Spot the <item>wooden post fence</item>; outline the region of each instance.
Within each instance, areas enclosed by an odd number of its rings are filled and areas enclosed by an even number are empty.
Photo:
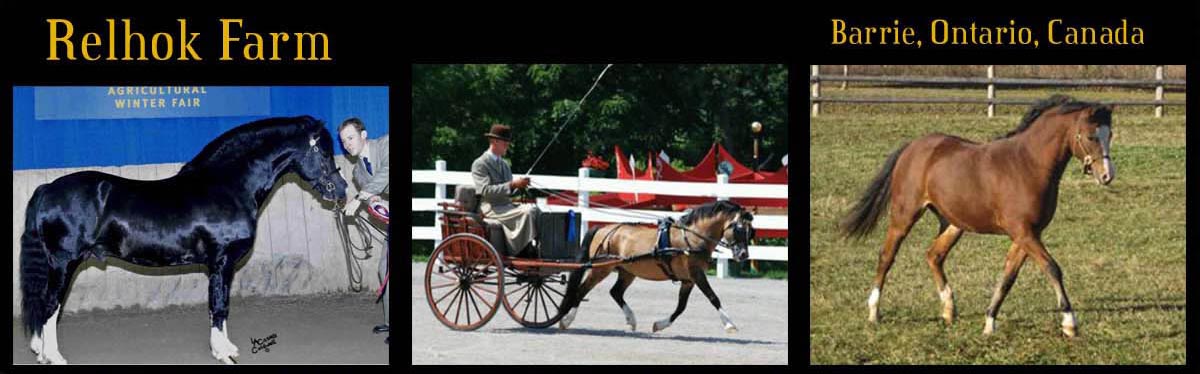
[[[820,76],[819,65],[811,65],[810,81],[811,89],[810,97],[811,117],[819,116],[821,102],[866,103],[895,104],[904,103],[986,104],[988,118],[995,117],[995,106],[1000,105],[1029,105],[1038,101],[1031,99],[1000,99],[996,97],[996,86],[1005,86],[1106,87],[1153,87],[1155,91],[1154,100],[1123,100],[1101,101],[1106,104],[1141,106],[1154,106],[1155,118],[1162,118],[1166,106],[1182,106],[1187,104],[1183,100],[1169,101],[1164,98],[1165,86],[1186,87],[1186,80],[1174,79],[1165,79],[1165,65],[1155,65],[1155,79],[1054,79],[1032,78],[997,78],[994,65],[987,65],[985,77],[906,77],[884,76],[860,76],[848,74],[848,65],[843,65],[843,75]],[[821,81],[841,81],[844,87],[846,82],[867,82],[913,84],[933,84],[945,86],[975,86],[982,85],[986,87],[986,99],[966,97],[956,98],[937,97],[931,98],[903,97],[871,97],[867,98],[845,97],[826,97],[821,95]]]

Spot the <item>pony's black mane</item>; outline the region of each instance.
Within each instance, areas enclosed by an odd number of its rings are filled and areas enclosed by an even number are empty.
[[[684,225],[690,225],[699,220],[722,214],[731,213],[736,214],[744,209],[739,205],[728,201],[722,200],[704,204],[695,208],[689,213],[680,218],[680,223]]]
[[[1041,115],[1056,107],[1061,107],[1061,113],[1065,114],[1087,109],[1096,108],[1088,120],[1094,123],[1098,123],[1102,126],[1108,126],[1111,122],[1111,111],[1109,107],[1098,103],[1092,102],[1077,101],[1072,96],[1056,94],[1046,99],[1036,102],[1024,116],[1019,126],[1006,134],[995,138],[994,140],[1008,138],[1021,133],[1028,129]]]
[[[205,168],[210,168],[235,163],[243,163],[245,157],[266,144],[277,143],[304,133],[323,129],[325,123],[310,116],[305,115],[296,117],[276,117],[259,120],[247,123],[234,128],[222,134],[208,144],[190,161],[183,166],[178,174],[184,174]],[[332,139],[322,136],[319,141],[323,149],[332,147]],[[324,143],[330,143],[327,148]]]

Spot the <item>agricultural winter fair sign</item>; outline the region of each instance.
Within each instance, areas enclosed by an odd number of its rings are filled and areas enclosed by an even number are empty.
[[[1002,24],[981,24],[968,20],[950,20],[935,18],[923,29],[897,19],[885,24],[861,24],[834,17],[831,21],[831,46],[867,46],[874,45],[907,47],[1002,46],[1050,47],[1055,48],[1077,46],[1139,46],[1145,44],[1145,30],[1124,18],[1105,24],[1072,24],[1056,17],[1038,25],[1028,25],[1011,19]]]
[[[270,114],[270,87],[247,87],[225,86],[218,87],[196,86],[103,86],[99,87],[34,87],[34,105],[35,119],[40,120],[155,118],[245,116],[264,116]]]

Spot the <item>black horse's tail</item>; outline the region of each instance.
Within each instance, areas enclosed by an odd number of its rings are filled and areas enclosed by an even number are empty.
[[[578,306],[581,297],[577,295],[584,274],[586,269],[582,268],[571,272],[568,282],[566,293],[566,298],[568,301],[563,303],[561,307],[565,310]],[[596,233],[600,227],[588,229],[580,248],[580,253],[575,260],[579,263],[587,263],[591,261],[590,251],[590,247]]]
[[[874,229],[880,216],[886,209],[890,198],[891,180],[892,172],[899,157],[907,147],[907,142],[890,155],[879,172],[859,200],[840,224],[843,237],[860,239]]]
[[[26,332],[35,335],[40,335],[43,325],[50,316],[48,292],[48,277],[50,266],[50,260],[48,252],[44,245],[36,220],[45,185],[41,185],[35,190],[26,209],[26,215],[24,231],[21,237],[20,269],[21,279],[23,324]]]

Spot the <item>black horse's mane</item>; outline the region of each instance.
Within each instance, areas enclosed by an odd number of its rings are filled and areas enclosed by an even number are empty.
[[[722,214],[730,213],[735,214],[744,210],[740,205],[729,201],[721,200],[707,203],[695,208],[689,213],[681,217],[679,222],[684,225],[690,225],[699,220]]]
[[[184,174],[207,168],[217,167],[234,163],[243,163],[246,156],[252,155],[254,151],[267,144],[277,143],[306,133],[324,129],[324,123],[310,116],[305,115],[296,117],[278,117],[262,119],[244,124],[225,132],[209,143],[190,161],[183,166],[178,174]],[[322,149],[332,150],[332,139],[328,136],[320,136],[319,142]]]
[[[1070,113],[1082,110],[1095,108],[1096,109],[1091,115],[1089,121],[1105,126],[1111,124],[1111,108],[1100,103],[1079,101],[1068,95],[1056,94],[1048,98],[1035,103],[1023,117],[1019,126],[1006,134],[995,138],[994,140],[1004,139],[1021,133],[1026,130],[1043,114],[1056,107],[1061,107],[1061,113]]]

